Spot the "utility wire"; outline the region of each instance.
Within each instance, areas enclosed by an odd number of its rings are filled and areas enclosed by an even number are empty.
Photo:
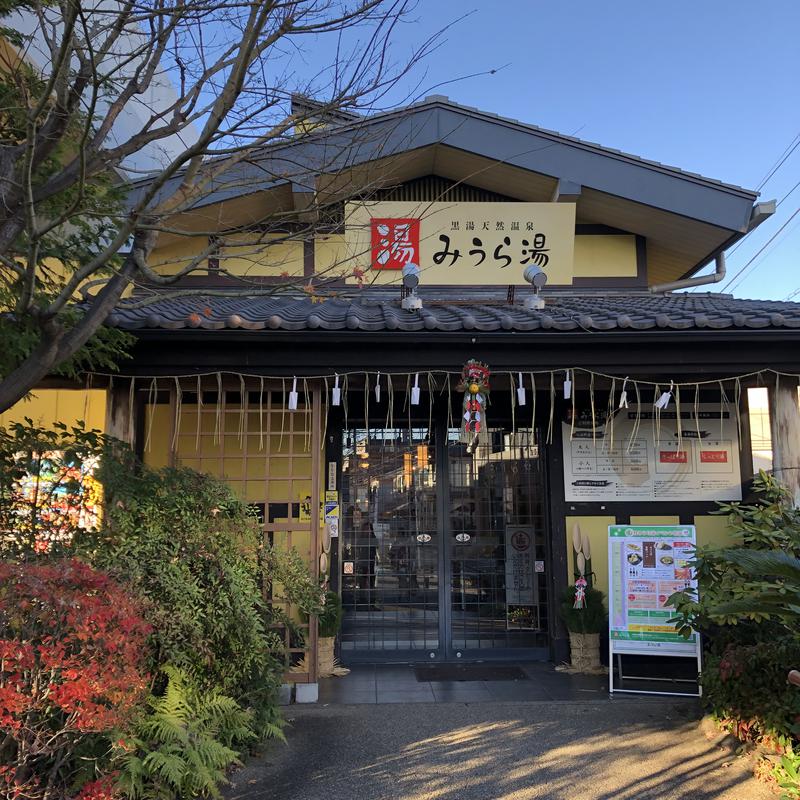
[[[784,222],[780,227],[767,241],[737,272],[722,288],[725,292],[730,286],[731,290],[736,287],[732,286],[756,259],[777,237],[800,212],[800,206]]]
[[[756,191],[760,191],[764,186],[797,148],[800,144],[800,131],[790,143],[778,159],[776,163],[770,169],[756,188]]]
[[[800,144],[800,134],[799,132],[778,158],[757,187],[757,191],[761,190],[770,178],[774,176],[777,171]],[[729,257],[739,249],[747,240],[747,234],[727,251],[726,256]],[[776,203],[776,211],[781,205],[800,185],[800,180]],[[735,279],[731,279],[721,291],[725,291],[730,284]],[[702,291],[701,287],[694,287],[689,291]],[[745,267],[751,263],[753,259],[751,259]]]

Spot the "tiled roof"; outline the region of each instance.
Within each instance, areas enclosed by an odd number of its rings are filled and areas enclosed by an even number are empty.
[[[266,297],[228,297],[220,296],[172,298],[141,305],[141,298],[123,301],[108,318],[108,325],[129,330],[145,329],[268,330],[405,331],[478,332],[497,331],[582,331],[722,329],[800,329],[800,303],[738,299],[718,294],[566,294],[546,296],[545,309],[528,311],[518,302],[513,305],[477,296],[472,300],[425,298],[423,308],[417,311],[402,310],[398,294],[366,293],[353,298],[332,297],[324,300],[296,294]]]

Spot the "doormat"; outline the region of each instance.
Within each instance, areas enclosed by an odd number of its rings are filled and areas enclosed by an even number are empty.
[[[486,681],[512,681],[529,680],[528,676],[520,667],[512,665],[468,664],[436,664],[415,667],[414,672],[418,682],[463,682]]]

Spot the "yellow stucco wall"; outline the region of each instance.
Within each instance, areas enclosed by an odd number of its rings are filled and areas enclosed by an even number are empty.
[[[592,555],[592,570],[594,574],[594,585],[607,595],[609,583],[608,572],[608,526],[617,524],[617,519],[613,516],[567,516],[565,520],[567,555],[567,579],[569,583],[574,580],[573,567],[573,551],[572,538],[574,525],[579,524],[581,533],[588,536]],[[723,547],[733,544],[735,540],[732,536],[725,516],[699,515],[694,517],[698,545],[709,545]],[[639,515],[630,517],[630,525],[680,525],[680,517],[673,515]],[[629,522],[626,518],[619,523]]]
[[[105,389],[83,390],[56,390],[40,389],[31,394],[30,399],[21,401],[0,415],[0,426],[6,426],[13,422],[21,422],[28,416],[36,425],[49,428],[53,422],[62,422],[68,425],[73,425],[79,420],[84,420],[88,429],[105,430],[106,402],[106,393]]]
[[[283,237],[269,237],[276,241],[267,245],[252,235],[240,234],[239,235],[226,237],[228,245],[220,250],[219,259],[220,268],[236,276],[281,276],[284,272],[293,277],[303,275],[303,241],[287,240]]]
[[[303,242],[275,236],[275,243],[266,245],[251,234],[240,234],[228,238],[229,245],[220,251],[220,267],[237,276],[279,276],[285,273],[292,277],[304,275]],[[637,274],[636,247],[635,237],[627,235],[582,235],[575,236],[573,269],[564,273],[576,277],[606,277],[634,278]],[[344,276],[350,284],[358,280],[352,273],[357,260],[340,233],[316,237],[314,244],[315,272],[326,277]],[[173,274],[187,264],[190,258],[205,246],[205,239],[188,237],[183,240],[158,248],[153,252],[150,263],[166,274]],[[482,274],[480,269],[447,271],[448,283],[455,285],[476,285],[497,282],[497,275],[493,270]],[[380,282],[399,281],[398,275],[368,271],[364,278],[367,284],[380,277]],[[441,282],[434,274],[430,279],[435,283]],[[425,282],[425,271],[421,278]]]
[[[624,235],[579,235],[575,237],[573,277],[635,277],[637,273],[636,241],[634,236]]]

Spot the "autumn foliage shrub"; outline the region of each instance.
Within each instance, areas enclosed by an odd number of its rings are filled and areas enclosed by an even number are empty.
[[[79,795],[83,800],[109,793],[111,781],[100,774],[108,756],[110,732],[128,724],[136,707],[147,694],[149,679],[142,667],[150,628],[143,618],[138,604],[113,580],[76,559],[59,559],[50,561],[19,563],[0,562],[0,765],[0,797],[43,800]]]

